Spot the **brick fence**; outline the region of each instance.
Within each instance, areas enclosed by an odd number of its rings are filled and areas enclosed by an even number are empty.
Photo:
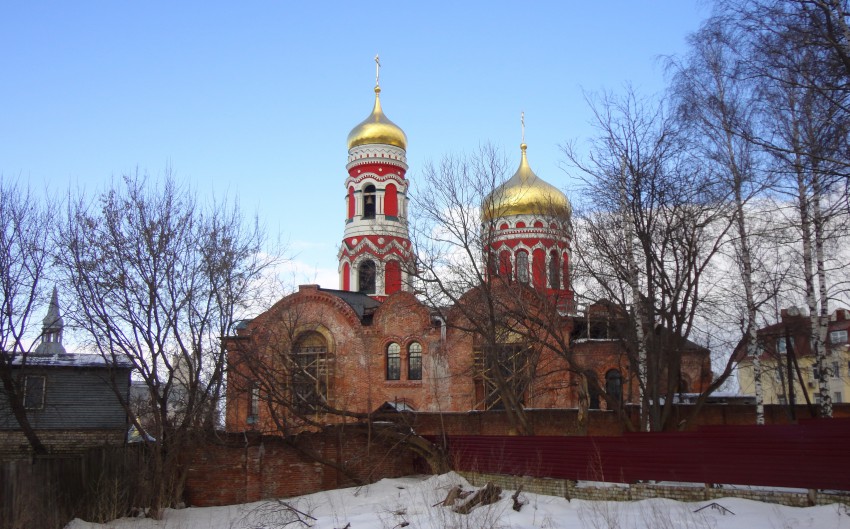
[[[366,432],[352,430],[343,426],[318,433],[305,433],[298,436],[294,445],[278,437],[233,434],[224,438],[221,443],[207,443],[196,450],[191,460],[186,487],[186,494],[189,504],[197,506],[224,505],[257,501],[263,499],[288,497],[336,488],[356,485],[357,481],[339,469],[318,462],[307,454],[313,454],[342,467],[363,483],[370,483],[386,477],[398,477],[415,473],[415,458],[406,451],[395,446],[369,438]]]
[[[839,486],[800,481],[790,467],[805,473],[816,459],[834,480],[850,474],[846,445],[850,430],[831,437],[833,444],[823,448],[798,437],[803,427],[793,424],[785,407],[766,406],[768,426],[756,427],[754,406],[705,406],[698,423],[709,426],[710,436],[696,426],[690,432],[625,433],[614,412],[592,410],[584,428],[577,428],[577,410],[528,410],[538,436],[532,437],[511,436],[508,420],[501,412],[422,413],[398,415],[395,419],[406,421],[413,431],[431,438],[437,444],[448,441],[450,463],[458,470],[538,477],[548,483],[563,480],[561,495],[566,493],[569,481],[585,480],[633,483],[648,480],[689,481],[699,483],[732,483],[848,490],[850,485]],[[360,429],[340,425],[323,432],[298,435],[295,447],[277,436],[262,436],[256,433],[229,433],[218,442],[207,442],[192,454],[186,487],[188,503],[199,506],[224,505],[293,496],[358,484],[337,468],[319,463],[311,454],[343,466],[362,482],[429,471],[426,464],[402,448],[371,439]],[[789,482],[775,483],[756,473],[742,478],[739,462],[748,463],[757,459],[763,462],[758,471],[773,472]],[[631,497],[638,498],[643,494],[659,493],[659,489],[640,484],[629,487]],[[850,418],[818,421],[802,420],[803,424],[840,425],[850,424]],[[728,473],[709,476],[693,472],[695,465]],[[551,471],[569,459],[574,468],[558,474]],[[848,415],[850,406],[838,405],[836,415]],[[747,431],[759,437],[755,445],[747,444]],[[813,457],[801,455],[801,446],[813,450]],[[797,418],[808,416],[804,407],[797,407]],[[789,459],[777,459],[782,452],[790,452]],[[776,437],[771,434],[782,430],[784,436]],[[689,413],[684,405],[677,413]],[[589,493],[587,487],[576,495]],[[664,497],[677,497],[672,491]],[[694,491],[685,490],[690,499]]]

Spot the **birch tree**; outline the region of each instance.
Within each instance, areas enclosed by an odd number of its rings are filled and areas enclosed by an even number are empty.
[[[765,243],[765,234],[758,232],[757,225],[750,217],[760,213],[751,203],[764,195],[771,182],[761,161],[763,151],[747,138],[753,138],[757,108],[754,95],[755,84],[748,80],[745,57],[737,51],[746,48],[741,35],[717,17],[705,22],[699,31],[689,37],[690,50],[684,61],[671,61],[674,77],[671,88],[677,107],[678,118],[691,136],[707,171],[711,172],[718,183],[731,190],[729,211],[733,225],[730,232],[731,260],[738,272],[738,281],[734,281],[728,290],[731,303],[725,305],[729,308],[741,307],[740,314],[729,314],[738,321],[748,355],[752,360],[754,374],[757,424],[764,424],[764,398],[761,379],[762,372],[756,332],[759,326],[758,315],[762,306],[777,294],[771,272],[766,270],[757,250]],[[742,286],[742,303],[738,303],[740,290]]]

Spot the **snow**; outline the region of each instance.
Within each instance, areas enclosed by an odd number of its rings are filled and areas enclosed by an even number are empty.
[[[24,361],[27,365],[36,366],[67,367],[108,367],[115,366],[129,368],[133,365],[128,358],[119,358],[114,361],[99,354],[87,353],[68,353],[53,355],[40,355],[32,353],[25,355],[17,355],[13,360],[13,365],[21,365]]]
[[[838,504],[804,508],[788,507],[735,498],[689,503],[660,499],[625,502],[583,501],[521,492],[520,499],[526,502],[519,513],[512,509],[511,491],[503,491],[501,500],[493,505],[476,507],[469,515],[461,515],[439,504],[453,485],[460,484],[466,491],[475,489],[458,474],[450,473],[438,476],[417,476],[395,479],[385,479],[368,486],[335,490],[277,501],[266,501],[234,506],[167,510],[162,520],[124,518],[101,525],[74,519],[65,529],[240,529],[281,528],[294,529],[308,527],[321,529],[391,529],[405,527],[412,529],[533,528],[549,529],[572,528],[607,529],[679,529],[850,529],[850,507]],[[301,512],[306,524],[295,521],[282,504],[290,505]]]

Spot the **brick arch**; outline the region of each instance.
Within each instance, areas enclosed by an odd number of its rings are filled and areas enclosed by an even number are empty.
[[[256,319],[250,324],[259,326],[269,324],[273,322],[274,318],[289,308],[300,304],[309,303],[318,303],[329,307],[342,315],[351,326],[360,326],[361,322],[355,311],[345,302],[340,298],[320,291],[316,288],[315,290],[300,290],[281,299],[270,309],[259,318]]]
[[[311,333],[315,333],[321,336],[324,340],[328,354],[336,352],[336,341],[330,330],[323,323],[313,323],[311,324],[305,324],[297,326],[292,334],[295,336],[293,343],[297,344],[306,336]]]

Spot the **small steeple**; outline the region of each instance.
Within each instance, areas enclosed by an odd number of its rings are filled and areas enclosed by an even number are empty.
[[[64,323],[60,313],[57,288],[54,286],[47,314],[43,321],[41,342],[33,353],[37,355],[44,355],[49,356],[62,354],[66,354],[65,348],[62,344],[62,335],[64,327]]]

